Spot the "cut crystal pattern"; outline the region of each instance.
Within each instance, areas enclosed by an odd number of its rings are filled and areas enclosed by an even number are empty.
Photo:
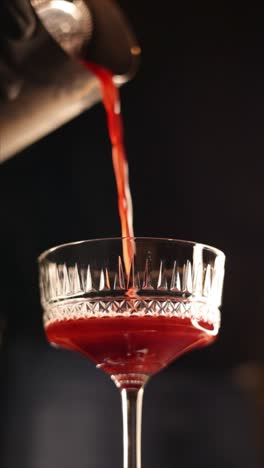
[[[220,315],[219,308],[221,301],[222,288],[224,269],[224,258],[218,257],[211,264],[204,262],[202,250],[196,249],[192,261],[188,260],[183,264],[172,260],[170,265],[162,259],[153,270],[151,259],[146,258],[144,265],[140,270],[137,265],[136,257],[132,260],[129,273],[125,270],[121,256],[116,259],[116,268],[111,268],[106,264],[102,265],[62,264],[49,262],[42,264],[40,271],[41,298],[44,311],[44,321],[46,325],[54,321],[63,320],[100,317],[131,316],[160,316],[186,318],[200,322],[208,322],[218,329],[220,324]]]
[[[220,312],[218,308],[214,308],[211,304],[194,302],[182,302],[169,300],[129,299],[124,299],[92,300],[83,298],[79,300],[75,299],[46,305],[44,317],[44,321],[46,325],[55,321],[90,318],[97,318],[123,316],[127,317],[132,316],[150,316],[154,317],[163,316],[170,317],[187,318],[216,325],[220,325]]]
[[[133,290],[135,294],[139,294],[156,291],[174,296],[179,296],[187,298],[191,296],[203,301],[208,300],[217,305],[221,304],[223,269],[223,263],[219,257],[216,258],[214,266],[209,264],[204,269],[202,261],[198,263],[193,264],[188,259],[185,265],[179,265],[175,260],[169,269],[166,264],[166,268],[161,260],[158,271],[152,270],[150,263],[146,258],[144,271],[138,271],[135,262],[132,262],[129,274],[127,275],[123,266],[122,260],[119,256],[117,260],[116,270],[111,272],[106,265],[96,269],[90,265],[83,267],[78,266],[77,264],[68,266],[65,264],[48,263],[41,267],[41,275],[40,280],[43,305],[61,299],[65,299],[86,294],[95,294],[110,291],[116,291]]]

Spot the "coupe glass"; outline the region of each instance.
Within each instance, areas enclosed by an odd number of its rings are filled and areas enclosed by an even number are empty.
[[[197,243],[170,239],[146,238],[114,238],[93,240],[66,244],[50,249],[39,257],[41,298],[44,314],[44,324],[48,340],[57,346],[79,352],[95,363],[100,368],[110,375],[121,394],[123,419],[124,468],[141,468],[141,421],[143,390],[149,378],[187,351],[204,346],[214,341],[218,333],[220,325],[220,310],[224,271],[225,256],[220,250]],[[134,253],[123,261],[123,255],[125,251]]]

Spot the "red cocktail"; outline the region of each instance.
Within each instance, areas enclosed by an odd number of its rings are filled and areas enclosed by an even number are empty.
[[[220,306],[224,272],[224,254],[216,249],[195,243],[168,239],[140,238],[125,238],[127,252],[134,252],[133,258],[126,257],[126,263],[123,259],[124,238],[78,242],[65,245],[49,250],[40,257],[40,274],[41,296],[44,312],[44,323],[48,340],[57,346],[81,353],[110,375],[121,392],[123,413],[124,441],[124,468],[140,468],[141,405],[144,387],[149,378],[186,352],[213,342],[217,336],[220,324]]]
[[[139,316],[123,317],[114,317],[73,319],[57,321],[49,324],[46,329],[47,336],[50,342],[67,349],[79,352],[92,361],[100,368],[112,376],[123,374],[141,374],[149,377],[158,372],[184,353],[193,349],[204,346],[212,342],[216,338],[212,334],[212,324],[202,323],[198,329],[189,318],[184,318],[160,316],[153,317],[149,316]]]

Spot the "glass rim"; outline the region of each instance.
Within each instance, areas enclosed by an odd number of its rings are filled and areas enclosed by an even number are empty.
[[[116,241],[131,240],[135,241],[139,240],[152,241],[165,241],[174,243],[178,243],[180,245],[191,246],[189,247],[199,246],[203,249],[211,252],[225,260],[226,256],[225,256],[224,252],[217,248],[210,245],[198,242],[185,240],[181,239],[162,237],[141,236],[125,237],[115,237],[97,238],[70,242],[57,245],[45,250],[39,255],[37,259],[38,263],[40,263],[47,258],[50,254],[55,252],[63,248],[68,247],[80,245],[82,244],[97,243],[109,241]]]

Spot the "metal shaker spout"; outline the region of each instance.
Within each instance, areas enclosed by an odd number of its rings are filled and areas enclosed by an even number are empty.
[[[81,61],[86,60],[94,62],[111,70],[118,85],[124,83],[133,76],[138,65],[140,49],[128,22],[119,7],[112,1],[104,0],[31,0],[31,7],[36,22],[34,34],[26,39],[8,37],[8,30],[0,41],[5,46],[0,48],[0,68],[6,69],[19,85],[17,93],[0,93],[0,162],[4,161],[89,108],[101,99],[99,84],[95,76],[82,66]],[[0,90],[5,88],[4,73],[0,77]]]

